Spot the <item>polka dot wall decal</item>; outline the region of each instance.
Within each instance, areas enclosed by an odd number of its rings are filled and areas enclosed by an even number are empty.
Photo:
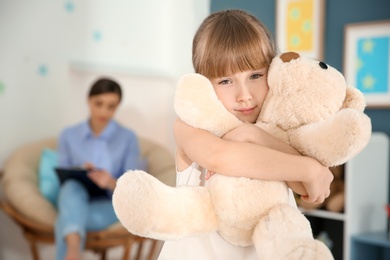
[[[299,36],[299,35],[294,34],[293,36],[292,34],[291,41],[291,45],[295,47],[299,46],[301,42],[301,40]]]
[[[302,27],[302,31],[304,32],[308,32],[312,31],[312,22],[311,20],[307,20],[303,22]]]
[[[366,39],[363,43],[362,45],[363,49],[363,52],[368,54],[373,52],[375,46],[375,42],[374,41],[370,39]]]
[[[362,59],[359,57],[357,57],[356,60],[356,66],[355,64],[356,68],[356,71],[360,70],[363,66],[364,65]]]
[[[102,33],[101,32],[96,30],[96,31],[93,32],[93,39],[96,41],[100,41],[102,38]]]
[[[376,81],[376,79],[370,74],[368,74],[362,78],[362,84],[364,88],[364,89],[371,90],[374,88]]]
[[[70,13],[74,11],[75,7],[75,4],[71,1],[66,1],[65,4],[65,10]]]
[[[298,8],[293,8],[291,11],[291,19],[294,20],[298,20],[300,16],[300,9]]]
[[[5,89],[5,84],[4,83],[0,81],[0,94],[4,93]]]
[[[45,65],[39,65],[38,70],[38,74],[42,76],[47,76],[48,72],[48,67]]]

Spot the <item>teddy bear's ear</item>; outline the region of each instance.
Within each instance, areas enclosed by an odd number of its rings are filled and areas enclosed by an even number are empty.
[[[356,88],[348,86],[346,90],[346,96],[343,104],[343,108],[354,108],[360,111],[364,111],[364,110],[366,106],[365,98],[361,91]]]
[[[174,109],[179,118],[189,125],[198,128],[208,131],[218,136],[222,136],[229,131],[243,123],[227,110],[217,96],[215,92],[212,84],[209,79],[200,74],[192,73],[191,74],[187,74],[181,77],[176,88],[174,103]]]
[[[301,56],[298,53],[294,52],[285,52],[287,53],[283,53],[280,55],[280,59],[284,62],[286,63],[287,62],[291,62],[289,61],[297,59]]]

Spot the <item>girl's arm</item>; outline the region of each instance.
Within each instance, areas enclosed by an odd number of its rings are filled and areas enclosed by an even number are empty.
[[[296,149],[290,146],[284,142],[278,139],[264,130],[260,128],[253,124],[245,123],[240,126],[235,128],[223,136],[224,139],[235,141],[248,142],[260,145],[272,149],[286,153],[294,155],[301,155]]]
[[[232,130],[223,136],[223,139],[234,141],[248,142],[270,148],[275,150],[293,155],[301,155],[297,150],[279,139],[253,124],[247,123]],[[295,192],[302,196],[306,196],[307,194],[303,184],[298,181],[286,181],[287,185]]]
[[[179,171],[181,171],[189,166],[192,162],[197,162],[202,166],[214,172],[222,173],[229,176],[240,176],[265,180],[278,181],[298,181],[303,183],[308,194],[307,201],[314,202],[322,202],[329,194],[329,187],[333,177],[329,170],[313,159],[308,157],[289,154],[251,143],[223,140],[204,130],[194,128],[177,119],[175,123],[174,129],[177,147],[177,166]]]

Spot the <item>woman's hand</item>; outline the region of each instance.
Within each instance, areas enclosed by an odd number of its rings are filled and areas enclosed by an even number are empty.
[[[330,185],[334,178],[334,177],[329,168],[322,165],[314,159],[310,159],[314,161],[313,168],[308,169],[313,169],[307,176],[307,181],[303,181],[302,183],[306,190],[307,195],[302,195],[301,198],[302,200],[313,203],[322,203],[330,194]]]
[[[93,166],[95,165],[89,162],[85,162],[87,163],[84,163],[82,167],[87,170],[90,171],[95,169],[97,167]]]
[[[110,173],[104,170],[100,170],[94,169],[95,170],[91,170],[88,174],[88,177],[98,186],[103,189],[108,189],[113,191],[115,189],[116,183],[116,179],[112,177]]]
[[[103,189],[107,189],[114,190],[114,189],[116,185],[116,179],[111,176],[111,174],[104,170],[98,169],[95,166],[95,165],[89,162],[87,162],[82,166],[89,171],[88,173],[88,177],[98,186]]]

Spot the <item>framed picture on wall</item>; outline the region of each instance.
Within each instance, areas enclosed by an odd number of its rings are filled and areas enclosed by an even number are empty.
[[[390,20],[384,20],[362,23],[357,23],[347,24],[344,31],[345,35],[344,46],[344,60],[343,71],[348,84],[357,88],[365,95],[367,106],[374,108],[390,107]]]
[[[308,58],[319,60],[323,59],[323,43],[325,8],[325,0],[277,0],[276,11],[276,43],[281,52],[292,51],[297,52]]]

